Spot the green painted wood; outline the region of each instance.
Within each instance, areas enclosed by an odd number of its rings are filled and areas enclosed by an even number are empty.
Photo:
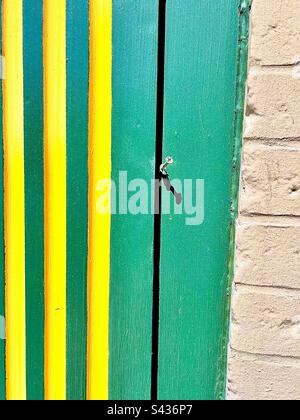
[[[5,313],[5,282],[4,259],[4,199],[3,176],[3,133],[2,110],[2,79],[0,82],[0,318],[0,328],[2,328],[2,335],[0,329],[0,400],[5,400],[5,341],[3,338],[4,333],[3,329],[3,325]],[[0,40],[1,59],[2,57],[2,2],[0,2]],[[2,73],[2,60],[1,62],[1,75]]]
[[[26,348],[27,356],[26,360],[27,378],[27,399],[32,400],[42,400],[44,396],[44,233],[44,206],[43,165],[43,67],[42,36],[42,0],[23,0],[23,23],[24,75],[24,121],[25,191],[26,274]]]
[[[220,399],[226,399],[227,375],[227,356],[229,337],[229,330],[231,303],[231,295],[234,272],[235,233],[235,227],[238,214],[238,203],[240,172],[240,158],[242,143],[244,120],[246,80],[247,80],[248,68],[249,27],[250,12],[252,0],[240,0],[239,11],[239,31],[237,69],[236,94],[235,116],[234,127],[234,142],[233,165],[233,170],[231,188],[231,199],[232,203],[231,210],[230,237],[230,247],[228,265],[227,288],[227,293],[225,299],[223,318],[223,337],[221,350],[222,354],[219,365],[219,374],[217,384],[217,397]]]
[[[158,0],[113,0],[113,98],[112,151],[113,179],[118,181],[119,171],[128,171],[128,181],[139,177],[149,182],[154,176],[156,125],[157,41],[158,35]],[[151,389],[152,316],[153,252],[153,215],[124,215],[112,215],[111,250],[110,323],[110,381],[109,390],[110,398],[122,400],[150,399]]]
[[[231,182],[234,135],[235,94],[238,42],[238,0],[220,0],[216,2],[209,0],[168,0],[167,4],[164,155],[173,156],[175,163],[170,170],[171,177],[194,180],[194,195],[196,179],[205,179],[205,222],[198,226],[186,226],[186,214],[162,217],[159,361],[159,399],[217,399],[218,365],[222,356],[223,316],[226,299],[230,233],[231,205]]]
[[[87,311],[87,249],[88,195],[88,84],[89,40],[89,23],[88,2],[84,0],[67,0],[67,400],[84,400],[86,396]]]

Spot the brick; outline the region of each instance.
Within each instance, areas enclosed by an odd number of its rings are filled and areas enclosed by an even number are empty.
[[[271,139],[298,139],[300,136],[300,77],[297,78],[293,77],[293,69],[272,71],[252,69],[249,74],[248,83],[247,103],[244,134],[245,138]]]
[[[228,389],[227,396],[228,400],[300,400],[300,361],[294,361],[287,359],[276,360],[275,358],[264,358],[257,356],[242,354],[234,351],[229,352]]]
[[[300,226],[267,226],[254,224],[237,224],[236,234],[235,275],[235,282],[243,284],[263,286],[283,287],[300,289]]]
[[[252,13],[252,26],[251,47],[250,52],[251,62],[262,65],[288,65],[299,61],[300,51],[300,4],[299,0],[253,0]]]
[[[252,7],[250,50],[250,68],[248,78],[243,152],[241,174],[239,219],[236,236],[235,271],[230,338],[231,347],[229,356],[228,379],[228,399],[233,400],[300,400],[300,223],[298,219],[300,212],[300,0],[253,0]]]
[[[293,357],[300,357],[300,292],[254,287],[239,286],[234,290],[232,304],[231,339],[231,345],[234,350],[256,354],[275,355]]]
[[[242,166],[240,197],[240,213],[245,214],[283,215],[292,216],[300,216],[300,149],[264,146],[249,143],[244,146]]]

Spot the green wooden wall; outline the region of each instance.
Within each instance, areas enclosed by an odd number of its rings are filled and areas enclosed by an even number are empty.
[[[239,155],[235,130],[237,111],[237,81],[241,4],[249,12],[249,2],[234,0],[188,0],[169,0],[160,2],[165,4],[165,35],[160,32],[158,17],[159,2],[118,1],[114,0],[113,72],[113,178],[117,178],[119,170],[128,170],[128,178],[152,178],[155,172],[154,161],[158,146],[154,140],[162,141],[163,153],[161,157],[172,156],[175,162],[170,171],[171,178],[191,179],[196,190],[196,179],[204,180],[204,222],[197,226],[187,226],[185,222],[186,215],[163,215],[161,221],[160,268],[154,267],[154,273],[159,272],[159,300],[152,301],[153,283],[153,266],[159,259],[153,253],[153,221],[151,217],[126,215],[112,216],[111,306],[110,311],[110,398],[150,398],[152,377],[152,390],[157,388],[153,381],[158,380],[158,399],[215,399],[223,396],[226,361],[227,312],[230,286],[229,268],[232,249],[232,236],[234,196],[232,179]],[[164,59],[164,97],[163,110],[155,104],[156,76],[162,65]],[[156,366],[151,366],[151,340],[158,340],[158,361],[157,380],[155,376]],[[152,310],[159,313],[159,336],[155,337],[151,326]],[[159,138],[158,127],[163,116],[163,138]],[[165,58],[156,56],[165,43]],[[244,93],[245,71],[241,88]]]
[[[202,221],[195,226],[186,224],[186,214],[163,214],[160,218],[151,214],[128,214],[125,197],[116,203],[117,213],[112,215],[111,238],[109,342],[109,398],[117,400],[180,399],[215,399],[224,397],[230,280],[232,273],[232,264],[239,169],[239,151],[242,132],[244,96],[247,61],[249,0],[113,0],[112,178],[121,190],[120,171],[126,171],[127,180],[143,179],[150,185],[164,157],[172,156],[174,163],[169,170],[171,179],[191,180],[195,194],[197,179],[204,180],[204,193]],[[87,309],[88,152],[89,1],[85,0],[67,0],[67,304],[67,399],[86,399]],[[26,301],[27,399],[44,399],[44,234],[43,89],[42,0],[23,0],[24,40],[25,213],[26,223]],[[5,316],[4,243],[3,199],[0,203],[0,317]],[[5,340],[0,338],[0,399],[5,399]],[[0,155],[0,196],[3,197],[3,149],[1,140]],[[165,198],[170,195],[163,186],[162,193]],[[2,109],[2,88],[0,84],[0,105]],[[2,136],[2,118],[0,118],[0,136]],[[149,202],[154,203],[149,191]]]
[[[155,171],[156,109],[157,51],[158,39],[158,0],[151,0],[130,0],[122,1],[114,0],[113,5],[113,96],[112,149],[112,178],[118,182],[119,171],[128,171],[128,180],[142,178],[150,183]],[[119,214],[112,216],[111,250],[110,323],[110,399],[150,399],[151,385],[152,317],[153,249],[154,220],[152,214],[146,215]],[[123,209],[118,205],[121,214]]]
[[[221,357],[222,310],[226,294],[230,231],[231,181],[234,132],[235,103],[238,37],[238,1],[219,0],[215,2],[208,0],[167,0],[165,96],[164,142],[164,155],[173,157],[175,163],[170,172],[174,178],[194,180],[193,192],[196,193],[196,179],[204,179],[204,222],[199,226],[186,226],[186,214],[170,217],[166,214],[162,219],[161,246],[161,272],[159,362],[159,399],[215,399],[218,373],[218,362]]]

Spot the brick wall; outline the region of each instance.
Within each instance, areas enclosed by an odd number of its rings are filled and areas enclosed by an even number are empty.
[[[240,192],[240,204],[236,240],[235,271],[233,290],[228,376],[228,400],[249,399],[300,399],[300,0],[253,0],[252,8],[249,71]]]

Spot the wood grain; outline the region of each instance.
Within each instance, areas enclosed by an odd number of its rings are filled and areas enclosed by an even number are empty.
[[[109,320],[109,289],[110,253],[110,230],[111,226],[110,203],[109,197],[107,212],[100,213],[97,206],[100,195],[98,185],[102,180],[111,179],[111,125],[112,91],[112,0],[91,0],[89,4],[90,22],[89,112],[89,227],[88,250],[88,311],[87,398],[91,400],[106,400],[108,396]]]
[[[5,291],[6,319],[6,394],[8,400],[26,400],[26,344],[25,321],[25,220],[24,175],[24,130],[23,119],[24,115],[23,96],[23,23],[22,0],[3,0],[3,54],[5,58],[5,77],[3,83],[3,132],[4,154],[4,187],[5,195],[4,199],[5,213],[5,271],[6,287]]]
[[[25,167],[25,196],[26,270],[26,358],[27,400],[43,400],[44,396],[44,237],[43,233],[44,223],[44,192],[43,173],[44,169],[43,160],[43,67],[42,36],[42,0],[23,0],[23,43],[24,77],[24,145]]]
[[[0,315],[2,318],[2,322],[5,315],[5,282],[4,259],[4,193],[3,182],[4,184],[3,175],[3,125],[2,121],[3,117],[2,110],[2,81],[1,79],[0,88],[0,155]],[[5,341],[2,336],[0,339],[0,400],[5,400]],[[0,2],[0,32],[1,58],[2,56],[2,2]],[[0,69],[3,71],[3,68]]]
[[[235,91],[238,39],[238,0],[231,1],[191,0],[184,2],[180,0],[168,0],[167,7],[166,66],[164,148],[164,155],[173,157],[175,163],[170,170],[171,177],[194,180],[193,194],[195,194],[195,179],[205,179],[205,222],[198,226],[186,226],[186,215],[163,216],[162,220],[159,367],[159,399],[215,399],[218,374],[218,365],[221,355],[223,331],[223,315],[226,299],[229,246],[231,176],[233,155]]]
[[[67,400],[84,400],[86,396],[87,314],[87,248],[88,194],[88,82],[89,42],[89,25],[88,2],[84,0],[67,0]]]
[[[114,0],[113,5],[113,115],[112,156],[113,177],[119,189],[119,171],[128,171],[128,180],[139,178],[149,181],[154,177],[156,124],[157,41],[158,33],[158,1]],[[111,254],[110,342],[110,399],[150,399],[151,383],[152,318],[153,250],[153,215],[139,215],[112,215]]]
[[[66,0],[45,0],[43,15],[44,28],[43,32],[44,78],[44,150],[45,220],[44,227],[45,249],[45,399],[50,400],[66,400],[66,394]]]

